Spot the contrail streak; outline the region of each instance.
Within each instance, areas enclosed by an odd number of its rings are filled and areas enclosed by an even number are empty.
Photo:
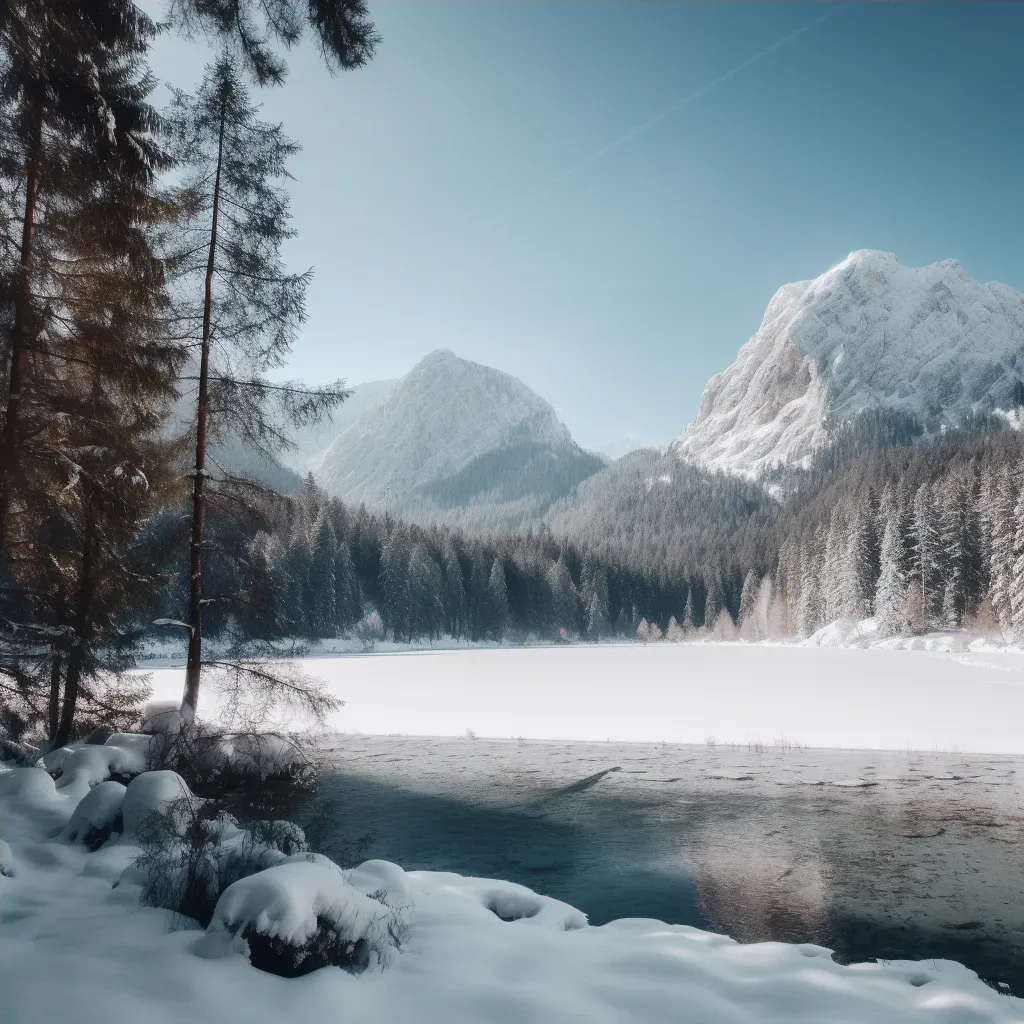
[[[755,63],[793,41],[835,15],[845,4],[832,7],[792,33],[780,39],[689,94],[679,99],[663,110],[635,127],[623,135],[595,151],[554,178],[546,188],[553,188],[652,127],[719,86]]]

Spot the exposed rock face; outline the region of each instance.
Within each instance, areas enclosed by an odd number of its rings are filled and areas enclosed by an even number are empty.
[[[707,382],[696,418],[671,446],[674,453],[731,472],[755,476],[779,463],[788,464],[808,459],[827,439],[834,426],[866,409],[889,408],[914,414],[926,422],[952,421],[974,410],[1007,408],[1012,404],[1015,386],[1024,375],[1024,295],[1003,284],[975,282],[954,259],[917,269],[902,266],[893,254],[861,249],[815,280],[783,285],[771,300],[759,330],[741,349],[733,365]]]

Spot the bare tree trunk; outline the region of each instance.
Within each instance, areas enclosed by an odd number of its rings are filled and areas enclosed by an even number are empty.
[[[73,646],[68,656],[64,690],[59,726],[54,742],[58,747],[66,744],[70,738],[76,710],[80,682],[86,650],[86,642],[91,630],[92,622],[91,612],[95,587],[95,513],[92,499],[90,496],[86,517],[78,592],[75,605]]]
[[[205,281],[201,357],[199,377],[195,462],[193,480],[193,508],[190,559],[190,583],[188,620],[190,635],[182,709],[189,708],[194,715],[197,708],[202,664],[202,641],[203,575],[202,552],[205,511],[205,483],[209,405],[208,386],[212,314],[212,293],[216,253],[226,109],[226,99],[222,97],[222,103],[217,165],[213,195],[211,229],[208,260]]]
[[[48,710],[48,730],[47,735],[51,742],[55,741],[59,726],[59,718],[62,672],[61,674],[62,665],[61,658],[55,654],[51,662],[50,691]]]
[[[8,393],[5,413],[0,463],[0,558],[6,547],[9,529],[10,507],[14,480],[20,459],[20,419],[23,378],[23,358],[25,349],[31,293],[34,233],[38,190],[38,166],[40,158],[42,130],[42,110],[40,104],[35,107],[35,122],[32,141],[27,160],[26,193],[20,252],[19,279],[14,292],[15,315],[11,340],[10,361],[8,373]]]

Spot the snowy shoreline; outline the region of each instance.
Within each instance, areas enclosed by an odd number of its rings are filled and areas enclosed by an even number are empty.
[[[510,883],[428,872],[409,872],[378,862],[345,874],[344,886],[356,885],[358,872],[388,877],[409,899],[409,935],[388,968],[355,975],[329,967],[298,979],[285,979],[256,970],[248,961],[243,944],[220,942],[217,920],[206,935],[195,929],[175,929],[170,912],[138,907],[140,888],[126,871],[136,854],[129,837],[116,837],[92,853],[67,833],[55,839],[89,789],[84,776],[59,789],[42,769],[0,769],[4,839],[0,885],[0,957],[6,977],[3,1006],[12,1019],[62,1020],[71,999],[77,1021],[105,1024],[112,1014],[159,1024],[188,1020],[201,1024],[243,1019],[259,1024],[287,1020],[406,1021],[509,1024],[528,1021],[651,1022],[678,1019],[682,1007],[693,1024],[792,1024],[842,1020],[854,1024],[908,1024],[913,1021],[990,1022],[997,1024],[1024,1021],[1024,1001],[995,992],[962,965],[947,961],[836,964],[824,947],[771,942],[747,945],[690,927],[634,918],[592,927],[572,908]]]

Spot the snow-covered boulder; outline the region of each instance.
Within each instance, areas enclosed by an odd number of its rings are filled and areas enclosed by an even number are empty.
[[[81,746],[73,750],[60,762],[57,789],[73,788],[84,795],[89,789],[114,776],[130,778],[146,771],[147,763],[145,755],[140,750],[125,746],[89,744]]]
[[[79,801],[71,817],[59,835],[60,840],[69,843],[82,843],[91,849],[98,849],[113,833],[122,831],[122,811],[126,790],[124,785],[110,780],[99,783]]]
[[[123,810],[124,837],[133,837],[142,821],[155,812],[164,810],[171,804],[182,799],[194,799],[185,781],[175,772],[166,770],[146,772],[138,776],[130,782],[124,795]]]
[[[53,779],[43,768],[29,767],[17,767],[0,773],[0,796],[4,796],[7,800],[16,801],[28,805],[42,806],[52,804],[56,795],[56,787]]]
[[[207,933],[227,932],[247,942],[251,964],[267,972],[293,977],[330,965],[359,970],[381,961],[396,944],[398,922],[395,911],[359,891],[342,874],[319,863],[291,860],[234,882],[220,895]]]

